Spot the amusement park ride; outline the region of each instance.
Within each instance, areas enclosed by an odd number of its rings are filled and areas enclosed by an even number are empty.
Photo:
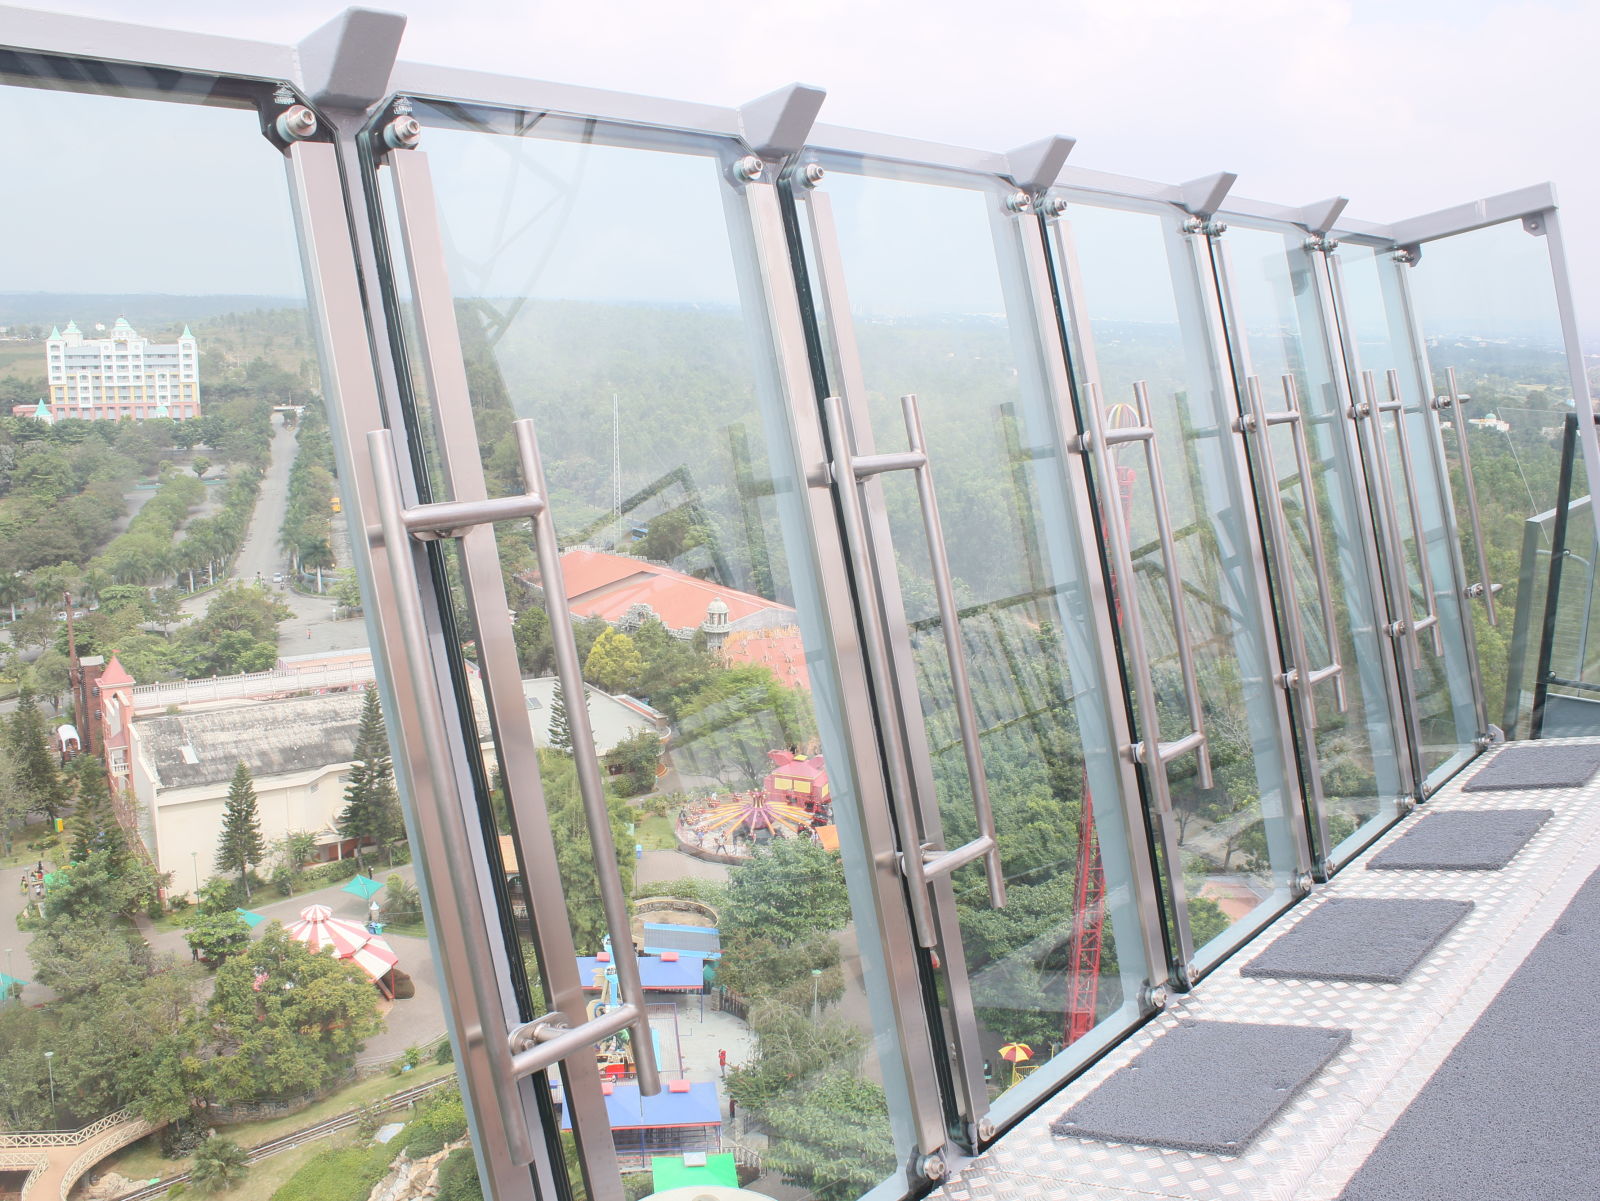
[[[1095,830],[1092,802],[1086,770],[1078,837],[1076,894],[1078,911],[1070,947],[1070,969],[1064,1038],[1068,1045],[1085,1035],[1095,1024],[1102,951],[1106,885],[1104,869]],[[1114,468],[1124,525],[1131,533],[1133,492],[1136,478],[1134,468],[1118,461]],[[1129,428],[1140,424],[1139,414],[1133,406],[1121,403],[1108,407],[1105,423],[1108,429]],[[1124,581],[1117,598],[1117,612],[1120,620],[1121,605],[1137,603],[1133,595],[1134,581]]]
[[[594,985],[600,995],[587,1005],[586,1018],[591,1021],[621,1008],[622,1003],[611,939],[608,934],[602,941],[603,950],[595,969]],[[634,1051],[631,1028],[625,1027],[596,1046],[596,1061],[602,1077],[608,1079],[623,1078],[632,1079],[635,1074]],[[658,1063],[662,1062],[659,1033],[652,1028],[651,1036]]]

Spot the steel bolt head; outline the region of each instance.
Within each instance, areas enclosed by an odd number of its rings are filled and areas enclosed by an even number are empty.
[[[812,162],[805,165],[801,174],[802,182],[808,187],[816,187],[826,175],[820,164]]]
[[[1160,1010],[1165,1008],[1170,998],[1167,989],[1162,986],[1153,986],[1147,990],[1146,997],[1149,1007],[1154,1010]]]
[[[1050,217],[1059,217],[1065,214],[1069,206],[1067,201],[1060,197],[1051,197],[1044,203],[1044,213]]]
[[[318,124],[315,114],[307,106],[295,104],[283,111],[275,120],[275,127],[280,136],[287,141],[304,140],[317,132]]]
[[[922,1164],[922,1172],[926,1179],[933,1180],[940,1180],[946,1175],[946,1168],[943,1156],[938,1154],[934,1154],[924,1157]]]
[[[1015,213],[1021,213],[1029,211],[1032,206],[1032,199],[1026,191],[1018,190],[1011,193],[1006,200],[1006,206],[1009,211]]]
[[[413,116],[397,116],[384,127],[382,133],[384,144],[393,149],[410,149],[419,144],[422,133],[422,126]]]
[[[976,1133],[979,1140],[986,1142],[994,1137],[995,1131],[993,1122],[989,1118],[985,1117],[979,1119],[976,1125]]]
[[[748,155],[739,159],[734,166],[734,173],[737,179],[743,182],[752,182],[760,178],[766,165],[758,155]]]

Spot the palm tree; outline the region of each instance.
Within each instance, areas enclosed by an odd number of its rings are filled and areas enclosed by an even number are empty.
[[[16,573],[0,575],[0,605],[9,606],[12,622],[17,619],[17,605],[29,596],[23,577]]]
[[[197,1153],[191,1171],[191,1182],[204,1193],[213,1194],[231,1191],[244,1181],[249,1172],[249,1154],[233,1140],[213,1135],[202,1144]]]

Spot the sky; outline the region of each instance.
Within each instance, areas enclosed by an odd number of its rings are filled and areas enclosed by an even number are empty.
[[[732,106],[798,79],[828,89],[823,121],[1000,150],[1058,132],[1078,138],[1073,163],[1173,183],[1227,169],[1240,175],[1236,193],[1293,205],[1347,194],[1352,217],[1387,222],[1549,179],[1556,183],[1585,332],[1600,343],[1600,174],[1590,130],[1600,99],[1591,57],[1600,40],[1600,5],[1582,0],[1223,0],[1201,7],[1188,0],[1016,0],[1006,6],[959,0],[808,0],[803,4],[622,0],[597,5],[521,0],[420,0],[410,10],[402,57]],[[277,41],[294,41],[337,13],[334,4],[284,0],[271,5],[191,0],[62,0],[56,10],[157,24]]]

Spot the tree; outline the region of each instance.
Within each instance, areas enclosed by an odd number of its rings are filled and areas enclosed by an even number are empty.
[[[246,1179],[249,1171],[249,1156],[245,1149],[233,1140],[213,1135],[202,1144],[190,1170],[190,1181],[201,1191],[208,1194],[216,1194],[233,1190]]]
[[[727,907],[722,914],[723,929],[735,936],[761,937],[784,946],[814,935],[843,929],[852,918],[840,857],[805,838],[782,838],[756,851],[749,863],[732,868],[729,874]]]
[[[337,573],[332,591],[336,604],[351,614],[362,613],[363,605],[358,580],[354,571],[347,568]]]
[[[73,836],[70,853],[73,862],[82,862],[96,851],[107,851],[115,868],[120,869],[127,856],[127,846],[124,834],[113,808],[103,761],[97,757],[80,757],[74,764],[79,779],[77,804],[71,822]]]
[[[6,740],[16,774],[16,785],[29,811],[42,813],[52,820],[64,813],[67,797],[66,786],[58,769],[42,714],[38,710],[32,688],[25,677],[17,699],[17,707],[6,726]]]
[[[761,1110],[762,1122],[772,1131],[762,1165],[768,1170],[780,1173],[785,1183],[802,1187],[805,1196],[820,1201],[853,1201],[884,1179],[894,1169],[894,1144],[883,1087],[850,1071],[831,1070],[808,1082],[803,1090],[781,1096]]]
[[[575,766],[570,756],[553,750],[542,750],[539,755],[541,775],[562,885],[568,899],[569,923],[581,953],[598,952],[607,929],[599,897],[590,824],[579,794]],[[634,868],[633,843],[627,829],[636,814],[623,799],[607,796],[609,832],[623,884],[624,895],[631,896]]]
[[[206,1065],[209,1091],[221,1102],[294,1096],[321,1089],[348,1071],[366,1038],[381,1029],[377,992],[361,969],[328,953],[316,954],[289,936],[279,923],[272,923],[260,938],[226,961],[216,972],[213,999],[206,1016],[206,1037],[214,1053]]]
[[[197,477],[203,477],[212,465],[211,461],[203,456],[196,456],[192,461],[191,465],[192,469]]]
[[[553,691],[549,732],[549,742],[552,749],[571,755],[573,749],[572,736],[563,687],[558,680]]]
[[[642,658],[628,635],[608,626],[593,645],[584,664],[584,676],[609,693],[623,692],[636,680],[643,666]]]
[[[240,761],[236,767],[225,804],[215,869],[220,872],[236,872],[241,880],[247,901],[250,895],[248,875],[249,865],[261,862],[265,852],[265,841],[262,834],[252,775],[244,762]]]
[[[603,758],[604,765],[611,774],[615,785],[624,795],[636,795],[649,791],[655,784],[657,766],[661,753],[661,738],[653,729],[645,729],[620,741]]]
[[[338,819],[339,829],[346,838],[369,838],[385,851],[392,865],[393,847],[405,839],[405,830],[393,779],[392,763],[384,721],[376,689],[370,686],[365,692],[354,757],[345,794],[345,806]]]
[[[220,913],[198,914],[188,923],[185,940],[198,956],[212,962],[219,962],[244,947],[250,940],[249,926],[235,908]]]

